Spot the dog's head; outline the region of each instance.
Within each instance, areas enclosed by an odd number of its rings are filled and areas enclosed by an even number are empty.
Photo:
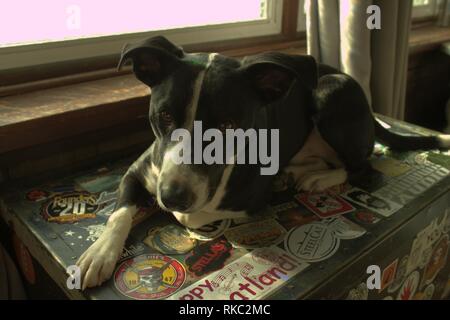
[[[309,56],[296,56],[279,53],[268,53],[246,57],[240,60],[216,54],[204,53],[186,53],[163,37],[156,37],[125,46],[119,64],[119,68],[128,60],[132,60],[134,72],[137,78],[151,88],[151,98],[149,115],[151,126],[155,135],[150,172],[156,176],[156,191],[159,204],[170,211],[188,213],[208,209],[216,209],[227,190],[227,183],[235,166],[231,164],[198,164],[192,151],[192,164],[176,164],[173,160],[174,151],[178,153],[181,140],[174,140],[172,135],[176,129],[184,128],[186,132],[193,132],[194,121],[201,121],[203,131],[214,128],[213,133],[222,135],[226,146],[226,139],[223,134],[228,129],[268,128],[267,117],[262,116],[265,108],[284,98],[295,80],[305,89],[311,91],[317,84],[317,68],[314,59]],[[189,143],[194,151],[194,142],[199,140],[194,136]],[[200,140],[200,145],[204,147],[209,143]],[[215,139],[209,136],[210,141]]]

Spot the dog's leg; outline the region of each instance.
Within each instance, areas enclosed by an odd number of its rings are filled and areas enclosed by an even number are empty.
[[[348,177],[347,171],[343,167],[338,169],[333,169],[316,171],[310,172],[304,175],[298,182],[299,187],[301,190],[313,192],[321,192],[329,188],[346,182]]]
[[[119,186],[119,198],[116,211],[110,217],[103,232],[96,242],[89,247],[77,261],[77,265],[80,267],[82,280],[82,289],[99,285],[111,277],[118,259],[123,249],[124,245],[132,226],[132,219],[137,210],[137,202],[142,186],[135,176],[133,172],[129,170],[123,177]]]
[[[293,180],[295,189],[298,191],[302,191],[302,183],[303,179],[308,173],[313,172],[322,171],[328,169],[329,167],[325,161],[319,158],[313,157],[315,158],[309,158],[302,161],[302,162],[290,164],[283,169],[283,174],[287,175],[289,180]]]

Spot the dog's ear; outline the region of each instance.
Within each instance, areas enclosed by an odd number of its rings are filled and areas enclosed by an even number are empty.
[[[133,64],[133,70],[137,78],[144,83],[150,86],[153,86],[161,81],[165,74],[167,74],[168,66],[175,60],[182,58],[184,54],[183,50],[172,43],[164,37],[159,36],[147,39],[135,43],[127,44],[123,47],[121,57],[117,68],[119,71],[128,60],[132,60]]]
[[[259,94],[267,101],[273,101],[282,97],[289,89],[294,79],[300,81],[308,90],[312,90],[317,87],[318,78],[316,61],[312,56],[306,55],[291,55],[274,52],[270,52],[244,58],[242,62],[242,69],[255,87]]]

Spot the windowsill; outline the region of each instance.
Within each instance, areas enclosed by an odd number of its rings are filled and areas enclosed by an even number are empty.
[[[149,96],[150,90],[135,79],[131,73],[114,77],[36,91],[24,94],[0,98],[0,154],[28,147],[55,141],[141,119],[147,117]],[[450,32],[449,28],[425,27],[412,30],[410,40],[410,54],[439,49],[440,43],[450,40]],[[269,50],[274,50],[292,53],[303,54],[307,51],[303,42],[295,41],[291,42],[257,46],[250,48],[230,50],[222,53],[232,56],[243,56]]]
[[[409,43],[409,53],[414,54],[426,51],[438,50],[442,42],[450,41],[450,28],[439,27],[435,26],[427,26],[425,27],[419,28],[411,30],[410,38]]]

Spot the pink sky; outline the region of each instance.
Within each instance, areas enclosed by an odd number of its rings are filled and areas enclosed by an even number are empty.
[[[89,36],[136,32],[177,27],[259,19],[261,0],[129,0],[122,1],[100,0],[0,0],[0,45],[16,43],[50,41]],[[70,14],[66,11],[70,6],[75,6],[80,9],[80,28],[70,29]]]

